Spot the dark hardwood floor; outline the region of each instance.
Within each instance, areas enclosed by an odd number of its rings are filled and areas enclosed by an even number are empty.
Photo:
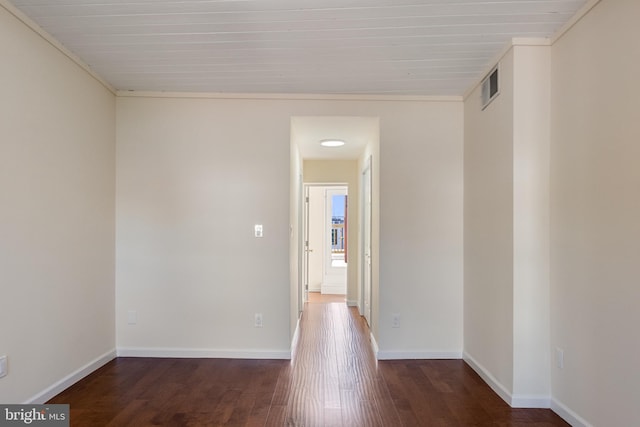
[[[326,298],[313,296],[302,318],[298,344],[292,361],[268,360],[117,358],[48,402],[71,404],[71,426],[301,426],[355,426],[564,426],[568,425],[550,410],[509,408],[462,360],[376,361],[370,348],[368,328],[356,311],[333,297]]]

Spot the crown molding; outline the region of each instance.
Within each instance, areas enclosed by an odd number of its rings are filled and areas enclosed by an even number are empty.
[[[152,91],[117,91],[117,97],[126,98],[160,98],[205,99],[234,99],[257,100],[304,100],[327,101],[389,101],[412,102],[460,102],[464,99],[460,96],[421,96],[399,95],[349,94],[306,94],[284,93],[237,93],[193,92],[174,92]]]
[[[51,35],[7,0],[0,0],[0,7],[4,8],[6,11],[20,21],[53,47],[72,61],[108,90],[115,95],[117,90],[99,75],[91,69],[91,67],[70,51]]]
[[[504,47],[500,53],[493,58],[482,73],[480,78],[473,83],[464,93],[463,98],[465,101],[471,94],[481,83],[488,74],[504,57],[514,46],[552,46],[591,11],[591,10],[603,0],[590,0],[580,9],[575,13],[571,19],[567,22],[549,38],[528,38],[518,37],[514,38]]]
[[[568,21],[550,38],[552,46],[554,44],[561,38],[583,18],[597,5],[603,0],[590,0]]]
[[[472,93],[482,82],[485,78],[506,55],[516,46],[540,46],[545,47],[551,46],[551,39],[547,38],[533,38],[517,37],[511,39],[507,44],[489,63],[481,75],[465,92],[462,98],[466,100]]]

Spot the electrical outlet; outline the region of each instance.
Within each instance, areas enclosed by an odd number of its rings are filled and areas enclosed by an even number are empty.
[[[257,225],[254,225],[254,236],[257,238],[262,238],[263,236],[263,225],[259,224],[255,224]]]
[[[562,349],[558,348],[556,348],[556,358],[557,366],[559,369],[563,369],[564,367],[564,352]]]
[[[263,326],[263,320],[262,313],[255,313],[254,318],[254,327],[258,328],[262,328]]]
[[[0,357],[0,378],[6,376],[8,373],[8,363],[7,356],[5,355],[1,356]]]
[[[400,314],[398,313],[394,313],[392,316],[392,327],[395,328],[399,328],[400,326]]]

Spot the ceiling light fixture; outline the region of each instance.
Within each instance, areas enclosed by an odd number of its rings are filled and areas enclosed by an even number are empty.
[[[339,147],[345,145],[345,141],[336,139],[327,139],[320,141],[320,144],[325,147]]]

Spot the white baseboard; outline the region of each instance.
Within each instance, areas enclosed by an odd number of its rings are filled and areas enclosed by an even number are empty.
[[[513,408],[533,408],[548,409],[550,408],[551,400],[549,396],[543,395],[511,395],[511,402],[510,406]]]
[[[118,357],[140,357],[163,358],[222,358],[245,359],[283,359],[287,360],[291,359],[291,350],[226,350],[208,349],[186,348],[142,348],[122,347],[117,349],[117,353]]]
[[[552,410],[572,426],[575,427],[593,427],[593,425],[589,423],[565,405],[556,399],[552,397],[550,406]]]
[[[377,356],[378,360],[395,360],[436,359],[462,359],[462,352],[433,351],[378,351]]]
[[[474,359],[472,356],[465,352],[463,358],[467,364],[469,364],[471,367],[505,402],[511,406],[512,395],[505,386],[500,383],[493,375]]]
[[[358,302],[359,301],[353,300],[347,300],[347,306],[352,307],[359,307]]]
[[[512,395],[503,385],[469,354],[465,352],[463,358],[494,391],[508,404],[514,408],[542,408],[547,409],[549,408],[573,427],[594,427],[565,405],[556,399],[548,396],[534,396]]]
[[[550,396],[544,395],[519,395],[510,393],[505,386],[498,381],[487,369],[475,360],[472,356],[465,352],[463,358],[494,391],[508,404],[513,408],[541,408],[546,409],[550,408],[551,403]]]
[[[376,359],[378,359],[379,346],[378,345],[372,332],[370,332],[370,340],[373,352]]]
[[[116,350],[114,349],[102,355],[48,387],[44,390],[28,399],[23,404],[43,404],[66,389],[101,367],[115,358],[116,358]]]
[[[299,316],[296,323],[296,327],[293,336],[291,344],[290,353],[290,358],[293,358],[297,345],[299,337],[300,325],[300,317],[302,316]]]
[[[311,292],[320,292],[321,290],[321,284],[317,284],[315,285],[309,285],[308,291]]]
[[[321,294],[327,294],[346,295],[346,284],[327,284],[323,283],[321,286]]]

